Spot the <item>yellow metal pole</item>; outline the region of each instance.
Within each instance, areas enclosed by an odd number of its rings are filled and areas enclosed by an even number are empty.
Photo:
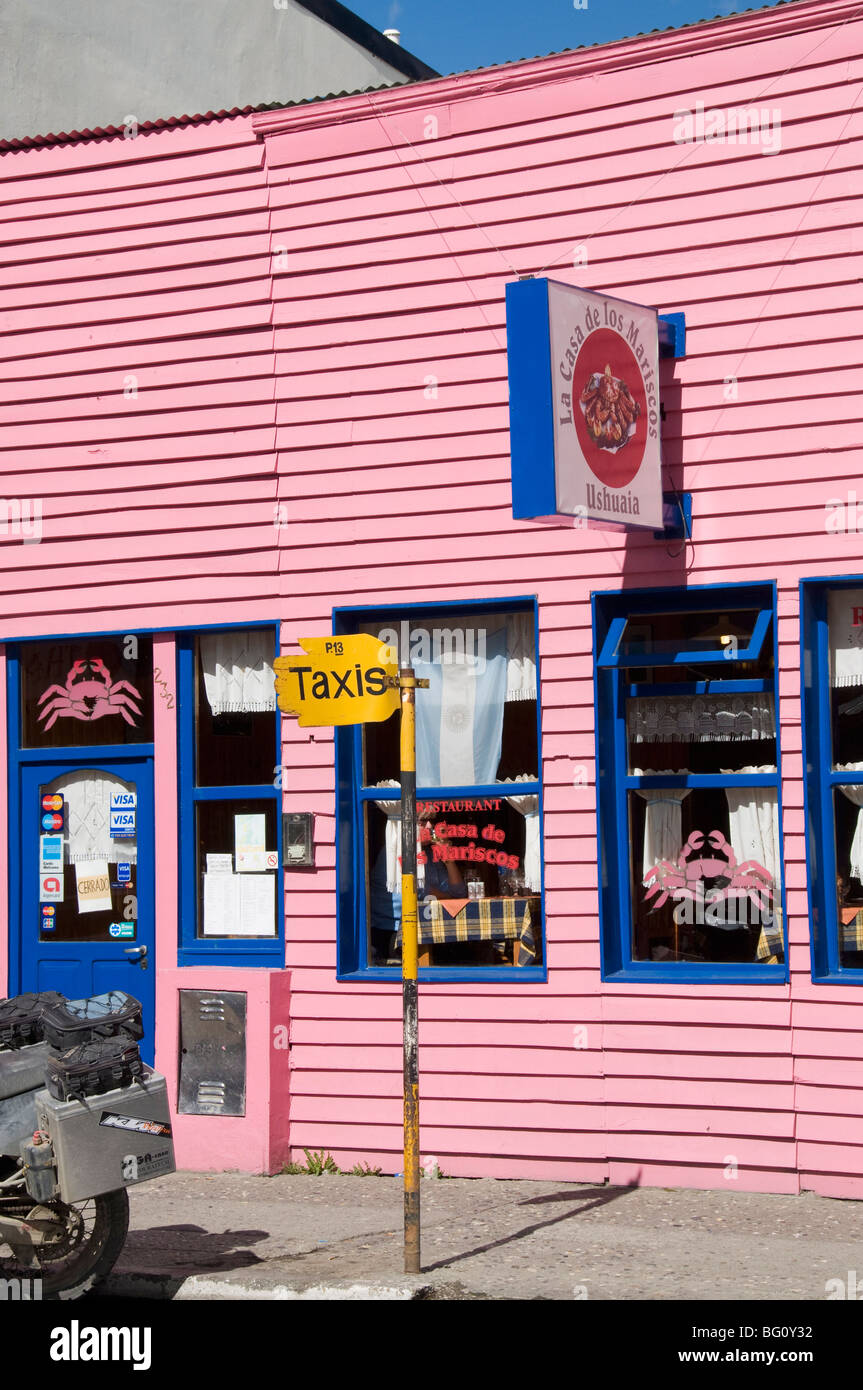
[[[415,737],[415,691],[418,684],[411,666],[404,666],[400,670],[401,714],[400,772],[402,817],[402,913],[403,1050],[404,1100],[404,1268],[406,1273],[420,1273],[420,1175],[418,1067],[418,931],[416,861],[417,827]]]

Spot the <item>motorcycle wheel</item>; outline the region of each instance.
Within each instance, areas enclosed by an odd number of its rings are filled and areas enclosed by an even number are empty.
[[[13,1253],[9,1259],[3,1253],[10,1248],[0,1243],[0,1278],[26,1281],[41,1280],[41,1299],[46,1300],[72,1300],[80,1297],[97,1286],[108,1274],[119,1256],[128,1232],[129,1206],[127,1190],[118,1190],[71,1205],[58,1201],[39,1203],[26,1197],[15,1214],[23,1219],[44,1222],[43,1239],[35,1248],[37,1262],[36,1266],[27,1266]]]

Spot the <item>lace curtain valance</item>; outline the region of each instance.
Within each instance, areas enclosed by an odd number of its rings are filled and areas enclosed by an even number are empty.
[[[249,713],[275,711],[276,705],[272,632],[268,629],[252,629],[203,634],[200,638],[200,654],[207,701],[214,716],[231,713]]]
[[[637,697],[627,701],[627,732],[630,743],[671,742],[683,743],[775,739],[775,719],[774,696],[769,693],[734,696],[708,696]]]

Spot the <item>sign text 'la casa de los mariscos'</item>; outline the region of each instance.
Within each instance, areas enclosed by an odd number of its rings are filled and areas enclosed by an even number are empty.
[[[663,526],[659,420],[659,318],[656,310],[551,281],[530,280],[507,286],[507,317],[514,516],[561,515],[657,529]]]

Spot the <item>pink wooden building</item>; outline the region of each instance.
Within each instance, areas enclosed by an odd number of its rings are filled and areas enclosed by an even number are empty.
[[[2,153],[2,556],[4,905],[0,990],[128,988],[155,1013],[155,1059],[171,1085],[181,1166],[271,1171],[307,1146],[396,1173],[402,1167],[396,722],[353,730],[303,729],[274,710],[271,659],[308,636],[367,630],[408,652],[432,680],[420,748],[425,898],[420,1013],[422,1154],[448,1173],[863,1195],[863,1036],[854,989],[863,979],[863,657],[863,545],[859,536],[861,271],[859,90],[863,21],[849,0],[800,0],[763,11],[392,90],[103,138],[10,147]],[[682,538],[513,515],[505,287],[536,275],[685,318],[686,354],[661,360],[663,488],[692,509]],[[314,866],[299,868],[281,814],[312,813]],[[757,919],[726,914],[731,902],[759,907]],[[131,833],[116,833],[121,805],[132,807]]]

